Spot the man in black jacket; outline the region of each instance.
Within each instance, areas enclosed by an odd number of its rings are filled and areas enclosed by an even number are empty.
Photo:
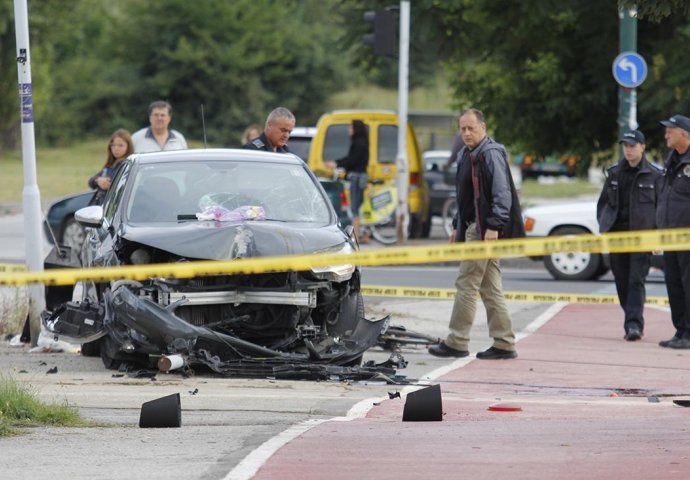
[[[456,177],[456,196],[458,204],[458,211],[450,238],[450,242],[491,241],[501,238],[517,238],[525,235],[519,202],[507,161],[506,149],[487,135],[483,112],[476,109],[467,109],[460,117],[459,126],[465,146],[460,152]],[[477,354],[478,359],[509,359],[517,357],[514,332],[503,292],[499,259],[462,260],[455,284],[457,289],[449,327],[450,332],[445,341],[428,348],[431,355],[442,357],[464,357],[468,355],[469,333],[474,320],[477,293],[479,293],[486,309],[489,334],[495,340],[490,348]]]
[[[661,169],[646,159],[645,152],[645,138],[641,131],[633,130],[623,134],[619,142],[623,147],[624,157],[607,170],[607,178],[597,204],[597,217],[601,233],[655,229],[656,192],[655,185],[662,173]],[[624,338],[628,341],[640,340],[643,336],[644,326],[643,310],[646,297],[645,280],[650,267],[651,253],[647,252],[612,253],[609,257],[620,304],[624,312]]]
[[[290,136],[295,126],[295,117],[286,107],[278,107],[269,113],[267,118],[264,130],[258,137],[250,141],[242,147],[246,149],[259,150],[281,153],[289,153],[287,145]]]
[[[674,115],[668,120],[660,122],[665,128],[666,145],[671,149],[665,163],[665,172],[659,183],[656,216],[657,227],[661,229],[670,228],[690,228],[690,118],[682,115]],[[671,339],[659,342],[659,346],[680,349],[690,349],[690,251],[664,251],[664,261],[665,277],[671,312],[672,321],[676,331]]]

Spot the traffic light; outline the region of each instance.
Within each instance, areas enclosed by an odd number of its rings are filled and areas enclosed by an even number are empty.
[[[373,23],[374,31],[363,36],[364,43],[372,46],[376,55],[391,56],[396,56],[396,19],[394,13],[389,10],[378,10],[376,11],[366,11],[363,16],[365,21]]]

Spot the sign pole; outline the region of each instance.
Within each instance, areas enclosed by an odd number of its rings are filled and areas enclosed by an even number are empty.
[[[398,103],[398,136],[396,165],[397,163],[397,179],[398,205],[396,211],[396,225],[398,243],[406,242],[408,235],[409,216],[408,207],[408,187],[409,183],[407,147],[408,87],[409,52],[410,10],[410,2],[405,0],[400,2],[399,66],[398,89],[399,98]]]
[[[618,116],[619,134],[618,139],[626,130],[634,130],[638,128],[636,113],[636,97],[634,88],[627,88],[620,85],[618,94],[619,102],[619,112]],[[626,8],[619,9],[619,42],[620,52],[637,52],[637,12],[635,8],[626,9]]]
[[[16,33],[18,75],[19,92],[21,107],[21,128],[23,167],[24,176],[23,199],[25,250],[27,268],[31,272],[43,272],[42,231],[42,213],[40,203],[40,194],[37,183],[32,86],[30,60],[27,0],[14,0],[15,27]],[[28,285],[30,299],[29,310],[29,317],[31,340],[31,345],[36,347],[41,329],[40,314],[45,308],[44,286],[40,284]]]

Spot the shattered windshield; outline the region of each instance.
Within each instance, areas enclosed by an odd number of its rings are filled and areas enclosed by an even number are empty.
[[[193,162],[175,162],[140,165],[135,175],[129,180],[134,182],[126,209],[127,218],[133,223],[146,223],[211,220],[237,222],[242,221],[273,221],[327,224],[331,220],[327,201],[314,181],[303,166],[249,161],[206,161],[201,159]]]

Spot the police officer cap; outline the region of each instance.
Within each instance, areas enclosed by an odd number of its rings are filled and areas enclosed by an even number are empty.
[[[670,128],[680,128],[690,133],[690,118],[682,115],[674,115],[668,120],[660,121],[659,123],[664,126]]]
[[[645,144],[645,137],[641,131],[637,130],[634,130],[623,133],[618,143],[624,143],[629,145],[640,144]]]

